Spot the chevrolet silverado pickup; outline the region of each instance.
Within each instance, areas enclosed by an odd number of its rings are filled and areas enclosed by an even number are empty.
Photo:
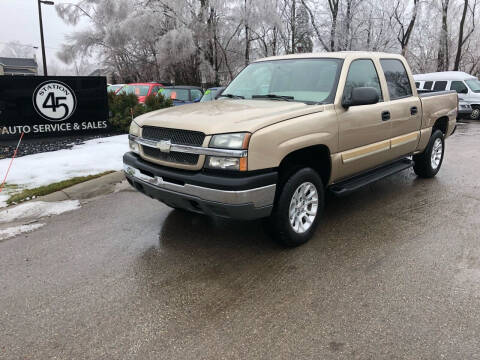
[[[458,106],[457,92],[449,91],[418,95],[410,68],[401,55],[367,52],[340,52],[335,53],[299,54],[261,59],[248,65],[228,86],[217,101],[164,109],[139,116],[132,121],[129,137],[130,151],[124,155],[124,169],[128,182],[139,191],[172,207],[213,216],[247,220],[264,218],[272,237],[285,246],[297,246],[309,240],[317,228],[323,209],[326,190],[338,195],[345,195],[369,183],[412,167],[418,177],[433,178],[441,168],[445,149],[445,139],[455,131]]]

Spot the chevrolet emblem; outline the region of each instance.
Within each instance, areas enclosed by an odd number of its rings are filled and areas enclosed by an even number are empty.
[[[170,140],[162,140],[158,142],[157,143],[157,147],[161,152],[168,153],[170,152],[170,149],[172,144]]]

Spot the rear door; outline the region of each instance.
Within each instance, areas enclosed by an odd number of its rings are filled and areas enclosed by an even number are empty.
[[[391,127],[391,151],[393,158],[399,158],[411,153],[416,149],[419,139],[421,124],[421,103],[418,96],[414,96],[413,83],[408,75],[406,64],[399,59],[380,59],[380,63],[387,83],[389,104],[391,117],[390,121]]]
[[[391,124],[386,117],[389,112],[389,105],[386,101],[378,74],[380,70],[372,59],[355,59],[350,64],[343,92],[343,97],[349,97],[353,88],[360,87],[374,87],[379,94],[380,101],[376,104],[357,106],[352,106],[347,109],[339,108],[337,112],[339,127],[339,150],[341,154],[341,167],[337,175],[337,179],[345,178],[387,162],[390,158],[390,148]]]

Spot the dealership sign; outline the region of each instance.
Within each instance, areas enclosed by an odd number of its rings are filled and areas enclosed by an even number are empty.
[[[27,138],[77,135],[81,133],[97,133],[109,131],[107,94],[105,77],[37,77],[15,76],[0,76],[0,139],[16,139],[23,132]]]

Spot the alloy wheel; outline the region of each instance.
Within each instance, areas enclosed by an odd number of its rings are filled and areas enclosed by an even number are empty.
[[[310,182],[304,182],[296,189],[290,202],[289,211],[289,218],[292,229],[298,234],[305,233],[313,224],[317,215],[318,209],[318,192],[314,184]]]

